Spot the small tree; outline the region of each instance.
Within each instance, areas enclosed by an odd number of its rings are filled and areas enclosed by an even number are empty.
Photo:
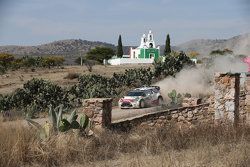
[[[93,49],[88,52],[87,51],[86,58],[86,59],[90,60],[94,60],[100,62],[98,63],[103,63],[104,58],[105,59],[109,59],[115,54],[113,49],[106,47],[97,47]]]
[[[10,67],[10,65],[14,60],[15,59],[13,55],[6,53],[0,53],[0,64],[3,66],[7,68],[9,65]]]
[[[194,51],[190,51],[188,54],[188,55],[191,59],[196,58],[200,55],[198,52]]]
[[[117,52],[118,53],[116,53],[118,57],[122,57],[123,55],[123,48],[121,35],[119,35],[118,41]]]
[[[171,43],[170,45],[171,41],[170,43],[170,38],[169,34],[167,34],[165,46],[164,55],[166,56],[170,54],[171,52]]]

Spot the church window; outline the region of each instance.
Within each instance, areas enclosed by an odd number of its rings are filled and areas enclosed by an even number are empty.
[[[153,48],[153,44],[151,43],[149,43],[149,47],[152,48]]]

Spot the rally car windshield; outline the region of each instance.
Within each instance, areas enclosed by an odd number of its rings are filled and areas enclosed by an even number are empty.
[[[145,93],[141,91],[132,91],[128,93],[127,96],[145,96]]]

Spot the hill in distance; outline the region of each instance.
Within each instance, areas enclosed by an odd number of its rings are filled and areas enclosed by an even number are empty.
[[[115,45],[108,43],[96,41],[90,41],[78,39],[69,39],[67,40],[62,40],[40,45],[34,46],[17,46],[13,45],[9,46],[0,46],[0,53],[8,53],[16,55],[17,57],[24,56],[33,56],[56,55],[60,55],[64,56],[67,60],[74,59],[79,56],[84,54],[93,48],[100,46],[108,47],[113,49],[117,49]],[[188,52],[191,51],[195,51],[199,52],[201,56],[207,56],[213,50],[222,49],[226,48],[232,50],[235,54],[239,54],[250,55],[250,32],[249,34],[245,34],[237,36],[227,39],[218,39],[214,40],[208,39],[200,39],[192,40],[176,46],[172,46],[173,50]],[[129,54],[129,50],[130,46],[124,46],[124,54]],[[161,54],[163,54],[164,48],[164,44],[161,47]]]
[[[222,50],[227,48],[228,49],[232,50],[235,54],[239,55],[241,54],[246,55],[250,55],[250,33],[246,34],[245,34],[237,36],[227,39],[218,39],[214,40],[208,39],[198,39],[189,41],[179,45],[177,45],[176,49],[179,50],[181,50],[185,52],[192,51],[196,51],[202,55],[200,56],[205,56],[209,55],[211,51],[219,49]]]

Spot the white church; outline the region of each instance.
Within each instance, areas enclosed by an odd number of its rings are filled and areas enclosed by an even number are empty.
[[[123,55],[123,57],[121,58],[113,58],[108,60],[108,64],[112,65],[131,64],[151,64],[160,57],[160,46],[156,46],[154,39],[154,36],[151,30],[150,30],[148,34],[143,34],[141,38],[141,42],[139,46],[135,48],[130,47],[130,54],[128,55]]]

